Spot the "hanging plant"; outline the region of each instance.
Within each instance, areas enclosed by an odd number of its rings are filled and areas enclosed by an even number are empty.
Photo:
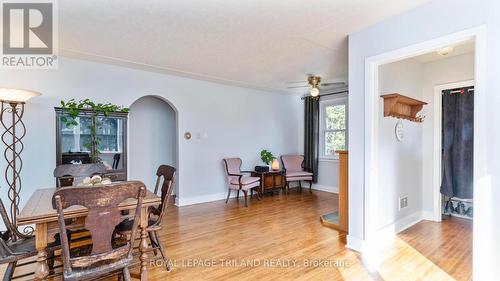
[[[96,134],[101,125],[101,123],[97,117],[102,114],[106,117],[113,112],[122,112],[126,113],[129,112],[129,108],[108,103],[96,103],[88,99],[77,101],[74,99],[67,101],[61,101],[61,108],[63,113],[61,116],[61,121],[68,127],[78,126],[77,118],[80,114],[82,110],[90,111],[90,117],[92,121],[89,127],[90,131],[90,142],[82,145],[89,150],[92,163],[101,162],[99,149],[98,148],[101,141]]]
[[[81,100],[77,102],[75,99],[72,99],[68,101],[61,101],[61,107],[64,113],[65,113],[69,116],[62,116],[61,119],[66,125],[70,126],[74,126],[78,125],[76,119],[79,115],[82,110],[88,110],[92,111],[92,115],[99,116],[97,115],[102,114],[107,117],[109,113],[116,112],[129,112],[129,108],[108,103],[95,103],[89,99]]]

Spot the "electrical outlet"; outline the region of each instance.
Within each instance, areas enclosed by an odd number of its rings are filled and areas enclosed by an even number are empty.
[[[404,208],[408,207],[408,197],[406,196],[402,197],[400,197],[399,200],[399,210],[403,209]]]

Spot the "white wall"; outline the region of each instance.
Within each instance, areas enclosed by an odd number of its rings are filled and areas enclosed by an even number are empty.
[[[366,237],[365,218],[365,204],[370,198],[365,198],[365,175],[369,175],[371,171],[365,160],[365,155],[371,155],[373,151],[365,149],[365,91],[368,87],[365,83],[365,59],[374,56],[467,29],[485,26],[486,31],[485,64],[483,82],[484,88],[476,87],[484,96],[480,99],[476,94],[476,109],[475,130],[483,135],[475,134],[476,140],[475,147],[480,147],[480,151],[475,151],[483,161],[475,164],[475,183],[478,188],[474,192],[475,197],[474,232],[480,235],[474,235],[474,280],[490,280],[496,276],[500,276],[500,269],[497,265],[500,258],[500,242],[497,238],[500,231],[500,217],[496,206],[500,199],[500,160],[498,162],[497,143],[500,138],[500,115],[495,114],[500,106],[500,95],[498,95],[498,82],[500,78],[500,55],[498,51],[500,47],[500,2],[487,0],[434,0],[415,9],[379,23],[349,36],[349,120],[350,124],[349,139],[350,162],[349,189],[349,228],[348,245],[359,249]]]
[[[130,108],[129,121],[129,160],[128,164],[130,173],[129,178],[143,181],[149,189],[153,190],[156,180],[156,168],[163,164],[170,165],[177,168],[176,159],[176,121],[174,109],[166,102],[157,97],[147,96],[139,99],[132,104]]]
[[[330,192],[338,193],[338,160],[320,160],[318,164],[318,182],[312,187],[314,188]]]
[[[435,170],[433,166],[433,159],[432,155],[433,147],[434,130],[433,125],[435,119],[434,112],[434,88],[439,85],[469,80],[474,80],[474,54],[470,53],[423,64],[423,100],[429,103],[423,109],[422,114],[426,116],[423,126],[423,132],[424,136],[423,141],[423,163],[422,206],[422,211],[428,213],[433,212],[434,192],[433,175]],[[441,116],[436,117],[441,119]]]
[[[406,120],[402,120],[404,128],[404,138],[402,142],[397,141],[395,134],[395,126],[399,119],[383,116],[384,100],[379,98],[379,158],[379,181],[378,214],[379,218],[378,227],[383,228],[416,212],[420,211],[422,207],[422,198],[421,194],[422,184],[422,123],[411,122]],[[412,60],[406,60],[384,65],[379,68],[379,95],[397,93],[417,99],[422,101],[423,77],[423,67],[419,62]],[[403,209],[399,210],[399,198],[403,196],[408,196],[408,207]]]
[[[61,58],[58,70],[36,70],[28,71],[0,70],[0,86],[5,87],[32,89],[44,95],[33,99],[28,102],[24,119],[28,132],[24,140],[25,150],[22,155],[24,162],[22,174],[23,186],[21,193],[21,206],[25,203],[35,189],[54,186],[52,175],[55,164],[55,115],[53,107],[58,106],[60,100],[89,98],[98,101],[107,101],[121,105],[129,106],[140,97],[147,95],[156,95],[169,101],[178,110],[179,144],[178,180],[180,205],[209,200],[223,199],[227,189],[221,163],[221,158],[239,156],[244,160],[244,168],[250,168],[260,162],[259,153],[261,149],[266,148],[277,154],[298,153],[298,128],[303,125],[298,123],[297,113],[302,105],[300,99],[295,95],[286,95],[230,86],[109,65],[65,58]],[[0,192],[3,200],[7,200],[6,185],[2,179]],[[186,140],[182,137],[188,130],[194,137],[190,140]],[[0,170],[4,169],[6,161],[0,161]],[[199,133],[206,134],[206,138],[196,138]]]

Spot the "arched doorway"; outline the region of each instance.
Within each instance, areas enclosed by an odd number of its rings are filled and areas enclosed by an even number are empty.
[[[153,190],[156,179],[155,173],[158,165],[165,164],[178,167],[177,157],[178,153],[177,140],[177,111],[168,102],[161,98],[156,96],[144,96],[135,101],[130,107],[129,122],[129,179],[134,180],[140,180],[144,182],[149,190]],[[174,194],[178,194],[177,185],[174,190]]]

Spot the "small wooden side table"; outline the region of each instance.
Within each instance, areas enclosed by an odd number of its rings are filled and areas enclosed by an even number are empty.
[[[285,179],[285,172],[282,170],[273,171],[275,170],[270,170],[266,172],[261,172],[253,171],[251,174],[252,177],[260,177],[260,184],[259,193],[263,195],[268,191],[283,190],[285,187],[286,182]]]

